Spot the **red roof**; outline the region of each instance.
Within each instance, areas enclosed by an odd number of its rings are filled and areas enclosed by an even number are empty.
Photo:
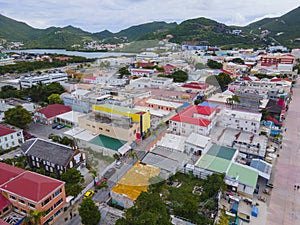
[[[6,198],[0,193],[0,211],[1,211],[5,208],[10,205],[10,201]],[[0,225],[1,225],[1,221],[0,220]]]
[[[4,191],[10,192],[36,202],[40,201],[46,197],[52,192],[54,191],[62,185],[63,185],[63,182],[58,180],[53,179],[30,171],[26,171],[21,174],[15,178],[11,180],[4,185],[1,186],[1,189]]]
[[[195,117],[195,114],[198,114],[208,116],[212,114],[216,109],[213,108],[208,106],[200,106],[192,105],[190,106],[181,112],[170,119],[171,121],[175,121],[202,126],[207,127],[211,122],[210,120],[198,118]]]
[[[0,225],[12,225],[6,222],[1,219],[0,220]]]
[[[3,136],[16,132],[15,130],[8,128],[4,126],[1,126],[0,124],[0,137]]]
[[[224,73],[232,76],[234,74],[226,70],[222,69],[220,71]]]
[[[47,119],[48,118],[51,118],[56,116],[73,110],[71,108],[70,106],[65,106],[61,104],[54,104],[52,105],[48,105],[48,106],[41,109],[36,112],[38,112],[45,115]]]
[[[89,77],[84,78],[84,80],[96,80],[97,77],[93,76],[89,76]]]
[[[186,88],[199,89],[205,89],[209,87],[209,84],[196,82],[189,82],[191,83],[187,83],[182,86],[182,87]]]
[[[17,176],[25,171],[26,170],[24,170],[20,168],[16,167],[3,163],[0,162],[0,175],[1,173],[0,180],[0,186],[11,179]]]
[[[152,70],[144,69],[131,69],[131,72],[136,72],[145,73],[149,73],[154,72]]]

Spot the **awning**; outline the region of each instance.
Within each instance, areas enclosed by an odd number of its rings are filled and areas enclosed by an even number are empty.
[[[118,153],[120,153],[122,155],[126,154],[130,149],[131,151],[131,146],[127,143],[125,144],[121,147],[118,149]]]

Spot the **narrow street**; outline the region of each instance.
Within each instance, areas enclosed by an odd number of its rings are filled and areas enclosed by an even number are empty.
[[[300,89],[299,78],[298,83],[294,85],[293,92],[294,92],[293,99],[289,107],[286,118],[284,129],[287,129],[283,133],[283,143],[282,150],[280,150],[276,165],[273,169],[274,177],[274,185],[268,209],[267,225],[295,225],[300,224],[300,189],[295,191],[295,186],[300,185],[300,146],[300,104],[299,106],[300,98]]]

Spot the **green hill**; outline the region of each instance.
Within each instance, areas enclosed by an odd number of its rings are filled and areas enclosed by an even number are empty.
[[[300,7],[298,7],[293,10],[287,13],[280,17],[272,18],[266,18],[256,22],[250,24],[243,29],[256,34],[261,34],[262,31],[266,31],[270,32],[264,38],[269,38],[271,42],[279,42],[276,44],[289,45],[296,45],[300,46],[300,41],[295,40],[300,38]]]

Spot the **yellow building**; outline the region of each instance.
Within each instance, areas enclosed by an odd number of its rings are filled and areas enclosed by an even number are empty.
[[[108,104],[105,104],[101,105],[93,105],[93,110],[96,112],[104,112],[112,114],[119,115],[127,117],[130,117],[134,122],[138,122],[140,125],[140,131],[138,132],[136,137],[139,139],[140,138],[146,135],[150,130],[151,125],[150,122],[150,111],[146,112],[138,110],[120,106]]]
[[[115,203],[125,208],[129,208],[133,206],[134,202],[142,192],[147,192],[148,187],[150,184],[149,180],[154,177],[158,175],[161,169],[153,166],[138,162],[118,181],[118,182],[111,190],[111,195],[113,203]]]

